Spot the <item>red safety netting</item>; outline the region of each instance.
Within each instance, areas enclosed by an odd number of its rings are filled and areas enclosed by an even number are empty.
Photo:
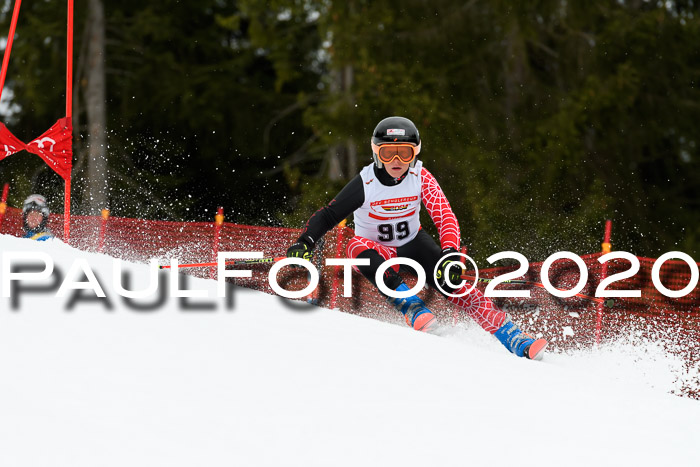
[[[529,285],[501,284],[498,289],[528,289],[532,295],[528,298],[494,298],[497,304],[512,315],[514,320],[528,332],[547,338],[555,351],[592,347],[598,331],[603,341],[615,340],[629,332],[660,338],[686,355],[689,361],[697,361],[700,339],[700,287],[680,299],[665,297],[654,286],[650,277],[654,259],[640,258],[641,269],[634,277],[614,283],[609,289],[641,289],[641,298],[617,298],[613,308],[602,308],[600,315],[596,302],[581,298],[556,298],[542,288]],[[170,222],[111,217],[107,221],[95,216],[72,216],[71,245],[89,251],[98,251],[100,230],[104,227],[103,253],[130,261],[143,262],[157,257],[161,264],[168,264],[170,258],[177,258],[181,264],[212,261],[216,227],[214,222]],[[383,297],[360,274],[352,273],[352,297],[343,297],[343,270],[339,267],[322,267],[319,288],[320,306],[337,308],[349,313],[404,325],[403,318],[387,305]],[[254,226],[223,223],[221,230],[219,252],[260,251],[267,257],[281,256],[299,234],[299,229]],[[451,323],[470,323],[469,319],[434,290],[426,290],[421,294],[440,321]],[[669,260],[661,268],[659,276],[665,286],[673,290],[683,289],[690,281],[690,267],[683,261]],[[579,281],[579,269],[572,260],[559,260],[550,268],[549,279],[554,287],[571,290]],[[350,228],[337,228],[327,234],[322,252],[323,257],[345,256],[345,244],[354,235]],[[272,293],[268,280],[269,264],[244,267],[253,271],[252,278],[235,278],[237,285]],[[602,265],[597,261],[602,253],[581,256],[589,270],[589,278],[581,293],[594,296],[600,280]],[[278,274],[278,282],[287,289],[298,290],[306,285],[306,271],[287,268]],[[0,233],[21,235],[21,211],[9,207]],[[622,259],[608,262],[608,276],[629,269],[629,262]],[[531,263],[524,280],[539,282],[542,263]],[[514,270],[515,266],[480,270],[481,277],[492,277]],[[214,268],[182,269],[187,273],[208,279]],[[62,215],[51,215],[49,225],[61,238]],[[407,276],[408,285],[414,285],[414,280]]]
[[[213,253],[215,222],[173,222],[111,217],[105,223],[103,252],[108,255],[134,261],[145,261],[151,258],[158,258],[165,264],[169,258],[176,258],[182,263],[214,261]],[[634,277],[612,283],[610,290],[632,289],[641,290],[641,298],[618,298],[613,309],[605,309],[604,316],[615,314],[617,310],[652,317],[662,316],[697,317],[700,313],[700,288],[696,287],[690,294],[680,298],[670,298],[661,294],[652,283],[651,274],[654,259],[640,257],[641,269]],[[282,256],[286,248],[300,234],[298,229],[253,226],[224,223],[221,230],[219,251],[261,251],[266,256]],[[344,310],[371,316],[384,307],[382,297],[359,276],[355,276],[353,282],[353,298],[342,298],[342,290],[336,291],[337,306]],[[563,299],[554,297],[541,288],[532,286],[501,284],[500,289],[526,288],[532,291],[529,299],[496,299],[507,307],[518,301],[527,309],[533,304],[551,303],[551,307],[560,310],[595,310],[595,303],[575,297]],[[97,251],[102,218],[95,216],[73,216],[71,224],[75,234],[71,241],[74,246],[89,251]],[[659,276],[662,283],[671,290],[680,290],[690,282],[690,266],[683,261],[669,260],[662,265]],[[578,268],[573,261],[560,260],[551,267],[549,273],[550,282],[557,288],[569,289],[575,286],[579,278]],[[602,265],[598,260],[602,253],[581,256],[588,268],[589,279],[581,293],[593,296],[600,281]],[[338,238],[340,234],[340,249],[344,257],[345,245],[353,234],[351,229],[335,229],[327,235],[323,253],[324,257],[336,257]],[[342,269],[325,267],[321,297],[330,303],[334,278],[338,289],[342,287]],[[9,206],[0,232],[21,236],[21,212]],[[629,262],[625,260],[608,261],[608,276],[629,269]],[[528,271],[522,279],[539,283],[541,263],[531,263]],[[270,292],[266,276],[257,275],[246,285]],[[515,266],[480,270],[481,277],[493,277],[515,269]],[[51,214],[49,225],[61,239],[60,227],[64,216]],[[209,268],[195,268],[184,272],[209,278]],[[453,317],[453,307],[445,302],[445,317]],[[270,265],[263,265],[261,270],[267,269]]]

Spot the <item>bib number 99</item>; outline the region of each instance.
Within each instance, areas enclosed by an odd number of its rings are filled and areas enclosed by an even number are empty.
[[[378,231],[379,233],[378,240],[386,242],[392,241],[395,239],[401,240],[405,238],[410,234],[409,229],[408,222],[402,221],[395,225],[391,224],[382,224],[378,226]]]

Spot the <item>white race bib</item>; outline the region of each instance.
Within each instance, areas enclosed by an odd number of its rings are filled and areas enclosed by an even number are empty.
[[[419,215],[421,204],[421,173],[422,161],[417,161],[414,168],[409,168],[405,178],[402,182],[394,186],[385,186],[377,178],[374,173],[374,163],[364,167],[360,173],[363,183],[365,199],[363,205],[354,214],[355,234],[385,245],[395,247],[403,245],[414,239],[420,227]]]

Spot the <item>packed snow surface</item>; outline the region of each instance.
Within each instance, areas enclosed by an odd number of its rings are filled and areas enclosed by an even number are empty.
[[[207,292],[208,298],[174,298],[163,275],[153,297],[124,301],[115,290],[113,258],[79,251],[57,241],[36,242],[0,235],[3,264],[16,262],[12,254],[47,254],[54,262],[54,272],[44,280],[18,280],[20,288],[0,300],[0,466],[45,466],[375,466],[526,466],[656,465],[700,466],[700,402],[670,394],[677,378],[674,358],[643,347],[611,347],[574,355],[548,354],[541,363],[516,358],[478,327],[452,329],[446,337],[427,335],[402,327],[303,304],[241,288],[233,288],[230,308],[216,297],[217,281],[188,278],[181,290]],[[123,263],[131,279],[128,290],[145,290],[152,274],[147,264]],[[3,296],[7,294],[8,268],[0,269]],[[107,298],[95,299],[96,283],[102,288]],[[91,283],[84,270],[86,263],[95,276]],[[77,284],[90,290],[71,290]]]

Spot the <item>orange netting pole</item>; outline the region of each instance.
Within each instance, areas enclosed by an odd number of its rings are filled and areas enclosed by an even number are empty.
[[[18,16],[21,4],[21,0],[16,0],[15,3],[9,32],[6,47],[4,53],[2,67],[0,74],[0,100],[3,92],[8,66],[11,50],[15,33]]]
[[[99,236],[98,252],[103,253],[105,241],[106,228],[108,220],[110,216],[110,212],[109,209],[102,209],[101,214],[102,221],[101,222]]]
[[[219,248],[220,240],[220,236],[224,220],[224,216],[223,207],[219,207],[216,214],[215,219],[215,225],[214,240],[213,249],[212,262],[216,264]],[[210,271],[210,279],[214,279],[216,275],[217,271],[217,267],[212,267]]]
[[[329,308],[332,309],[336,308],[338,294],[338,290],[340,286],[339,281],[339,270],[340,266],[335,266],[334,269]],[[343,247],[343,232],[346,226],[347,220],[345,219],[336,226],[336,252],[335,257],[339,259],[342,255]]]
[[[74,0],[68,0],[67,40],[67,56],[66,79],[66,118],[72,118],[72,92],[73,70],[73,18]],[[69,244],[70,238],[70,210],[71,188],[71,173],[65,178],[64,205],[64,241]]]
[[[4,218],[6,212],[7,204],[6,204],[9,191],[9,184],[5,182],[3,189],[2,197],[0,201],[0,227],[1,229]]]
[[[602,324],[603,308],[604,304],[600,301],[597,306],[597,313],[595,335],[595,344],[598,345],[600,341]],[[603,254],[611,252],[611,220],[606,220],[605,226],[604,241],[601,246]],[[602,264],[600,280],[601,281],[607,277],[608,263],[606,262]]]

